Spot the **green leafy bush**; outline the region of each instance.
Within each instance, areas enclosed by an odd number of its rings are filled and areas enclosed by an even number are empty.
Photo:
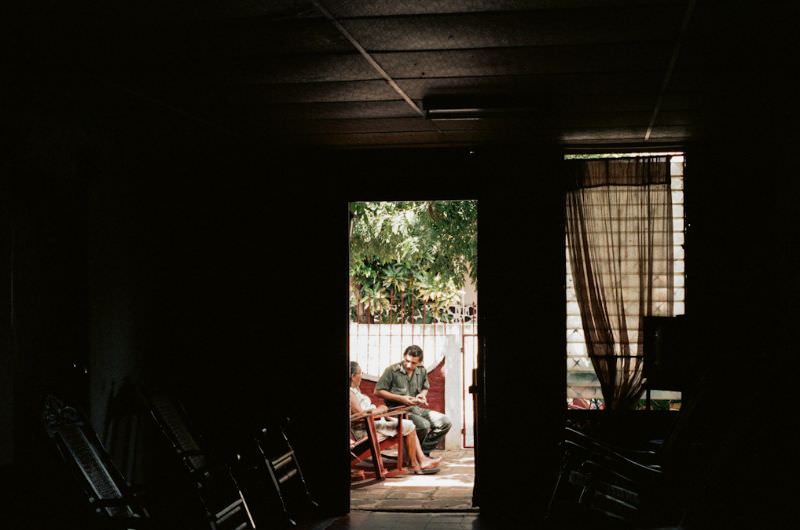
[[[466,277],[477,280],[477,203],[473,201],[418,201],[414,202],[364,202],[351,204],[350,249],[350,261],[351,317],[353,321],[393,323],[405,322],[424,323],[448,321],[452,318],[449,308],[458,303]]]

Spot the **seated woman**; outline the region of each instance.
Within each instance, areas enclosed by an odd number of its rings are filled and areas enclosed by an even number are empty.
[[[412,470],[416,474],[428,474],[438,472],[438,465],[442,458],[432,458],[425,456],[418,442],[413,422],[407,419],[402,421],[402,433],[406,441],[407,452]],[[370,398],[360,391],[360,385],[362,377],[361,368],[357,362],[351,361],[350,366],[350,407],[351,413],[371,412],[376,415],[384,414],[388,409],[385,405],[377,406],[371,402]],[[387,418],[381,417],[375,420],[375,428],[378,433],[387,437],[395,437],[398,433],[398,418]]]

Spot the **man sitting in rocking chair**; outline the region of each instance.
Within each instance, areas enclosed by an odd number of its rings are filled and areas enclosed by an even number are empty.
[[[428,405],[427,394],[430,386],[426,368],[422,365],[423,357],[423,351],[418,345],[410,345],[404,352],[403,361],[392,365],[386,368],[375,386],[375,395],[384,399],[388,407],[410,405],[409,417],[415,425],[423,453],[429,457],[431,450],[436,448],[440,439],[445,436],[452,426],[451,420],[445,414],[422,407]]]

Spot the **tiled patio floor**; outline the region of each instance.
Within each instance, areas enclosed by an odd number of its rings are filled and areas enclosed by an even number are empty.
[[[311,526],[303,527],[297,530],[451,530],[494,530],[498,528],[481,519],[478,513],[411,513],[355,511],[348,515],[319,522]],[[505,525],[502,530],[512,530],[516,527]]]
[[[458,450],[434,451],[433,456],[442,456],[441,471],[433,475],[419,475],[409,474],[403,477],[393,478],[351,490],[351,510],[397,511],[478,511],[472,505],[472,497],[474,481],[474,454],[472,449]]]

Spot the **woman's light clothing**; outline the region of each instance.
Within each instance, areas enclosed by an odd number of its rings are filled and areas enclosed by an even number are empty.
[[[398,419],[394,417],[388,418],[379,417],[375,419],[376,432],[381,435],[387,438],[397,436]],[[370,398],[364,394],[356,387],[350,387],[350,391],[354,394],[362,410],[367,411],[375,410],[377,406],[371,402]],[[411,420],[402,420],[402,428],[404,436],[414,431],[415,427]],[[359,433],[359,437],[363,436]],[[364,431],[363,435],[367,434]]]

